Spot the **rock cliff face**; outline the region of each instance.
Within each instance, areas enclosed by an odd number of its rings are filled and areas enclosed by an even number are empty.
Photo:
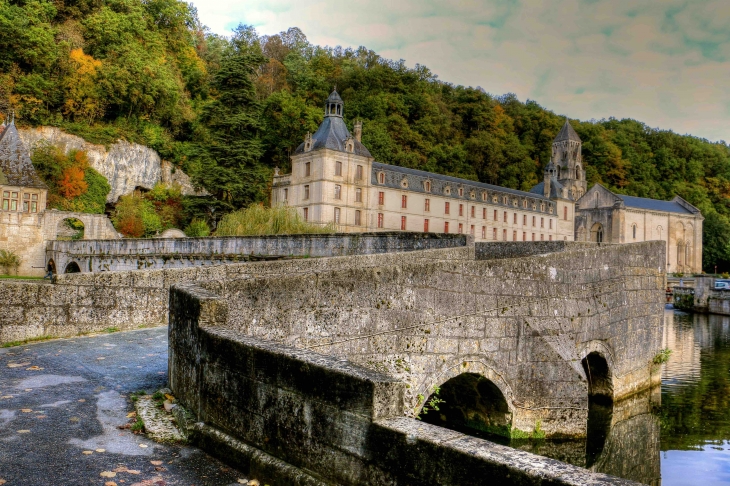
[[[32,153],[40,144],[49,143],[66,152],[73,150],[82,150],[86,152],[92,167],[106,177],[112,187],[106,201],[113,204],[123,195],[131,193],[136,188],[152,189],[156,183],[160,182],[180,184],[184,195],[201,195],[194,190],[188,176],[178,169],[173,172],[171,164],[161,160],[156,151],[144,146],[119,140],[107,150],[105,146],[92,144],[79,137],[66,133],[55,127],[39,127],[19,130],[21,139]]]

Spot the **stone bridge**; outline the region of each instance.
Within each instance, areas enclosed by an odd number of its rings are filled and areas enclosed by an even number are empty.
[[[177,397],[195,416],[199,444],[251,464],[279,462],[301,468],[285,484],[321,484],[302,480],[300,471],[313,471],[329,484],[474,484],[457,478],[464,467],[498,471],[497,465],[466,466],[463,453],[502,465],[501,475],[516,451],[503,457],[484,441],[474,442],[462,452],[452,450],[465,437],[424,422],[460,431],[473,430],[516,437],[585,438],[590,402],[611,403],[659,384],[659,368],[652,363],[662,344],[665,269],[664,242],[650,242],[617,246],[558,242],[530,243],[481,243],[463,249],[420,252],[420,259],[387,255],[370,258],[367,265],[344,259],[326,271],[285,273],[258,278],[214,280],[172,287],[170,299],[170,380]],[[424,457],[451,457],[454,462],[439,475],[394,446],[416,447]],[[385,480],[397,473],[387,463],[398,455],[409,481]],[[596,478],[567,480],[569,473],[553,484],[599,484]],[[439,411],[423,412],[440,398]],[[420,414],[422,422],[403,422]],[[372,444],[375,436],[390,444]],[[516,468],[523,472],[531,468],[524,463]]]

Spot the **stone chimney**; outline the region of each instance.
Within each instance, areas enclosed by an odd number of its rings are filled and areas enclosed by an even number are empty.
[[[358,120],[358,121],[355,122],[354,127],[354,137],[358,142],[362,142],[362,122]]]

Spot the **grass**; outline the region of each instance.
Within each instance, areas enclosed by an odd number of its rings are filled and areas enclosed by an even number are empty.
[[[268,208],[258,204],[254,204],[246,208],[225,215],[219,223],[216,231],[215,236],[249,236],[272,235],[305,234],[331,234],[336,232],[335,224],[321,225],[306,222],[296,209],[286,206],[280,206]]]
[[[55,336],[45,335],[46,336],[41,336],[24,340],[18,341],[14,341],[3,343],[0,347],[7,348],[21,346],[32,343],[45,341],[55,339]]]
[[[45,279],[43,277],[27,276],[22,276],[10,275],[4,274],[6,275],[0,275],[0,279],[4,279],[23,280],[41,280]]]
[[[143,432],[145,428],[145,426],[143,420],[139,417],[137,417],[137,419],[133,425],[132,423],[131,430],[134,432]]]
[[[119,332],[121,329],[117,327],[108,327],[103,330],[104,333],[112,333]]]

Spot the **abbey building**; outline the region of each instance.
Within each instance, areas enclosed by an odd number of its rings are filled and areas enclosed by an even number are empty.
[[[670,271],[701,272],[702,242],[702,217],[698,210],[679,197],[670,202],[616,195],[599,185],[588,190],[581,150],[582,141],[567,120],[553,142],[551,160],[544,172],[544,180],[528,192],[376,162],[361,140],[362,124],[356,121],[352,135],[343,121],[344,103],[336,91],[326,101],[324,120],[315,134],[308,134],[292,156],[292,173],[284,175],[274,174],[271,205],[284,204],[296,207],[307,221],[320,224],[335,223],[341,232],[400,231],[471,234],[477,241],[586,241],[620,243],[661,239],[667,242],[667,257]]]

